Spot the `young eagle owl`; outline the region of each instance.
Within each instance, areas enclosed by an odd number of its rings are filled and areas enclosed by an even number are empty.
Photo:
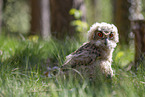
[[[84,43],[79,49],[67,56],[65,62],[62,66],[62,69],[72,68],[75,69],[83,74],[87,75],[90,77],[91,77],[98,74],[102,74],[106,76],[107,77],[113,76],[113,71],[111,67],[112,59],[112,54],[114,50],[114,49],[119,41],[119,39],[117,27],[112,24],[108,24],[103,22],[101,23],[96,23],[91,26],[89,31],[88,32],[88,42]]]

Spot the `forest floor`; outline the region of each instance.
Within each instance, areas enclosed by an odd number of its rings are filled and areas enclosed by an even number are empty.
[[[44,73],[47,69],[48,66],[53,67],[54,65],[61,66],[61,65],[65,59],[65,56],[76,50],[79,46],[83,44],[82,42],[73,41],[71,40],[67,40],[63,42],[55,40],[45,41],[40,39],[36,36],[27,38],[22,37],[10,37],[0,36],[0,93],[0,97],[34,97],[72,97],[145,97],[145,71],[141,67],[135,74],[132,70],[127,71],[124,67],[132,61],[134,60],[134,46],[127,47],[127,46],[122,47],[118,46],[115,50],[113,54],[113,63],[112,67],[115,72],[115,77],[113,77],[112,82],[107,81],[102,79],[101,83],[97,81],[93,82],[86,79],[81,80],[74,77],[70,75],[70,79],[61,79],[54,76],[52,78],[44,76]]]

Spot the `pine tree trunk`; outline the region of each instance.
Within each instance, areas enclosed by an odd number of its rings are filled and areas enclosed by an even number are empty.
[[[119,30],[120,44],[129,44],[129,37],[128,37],[130,30],[130,23],[129,16],[129,12],[130,2],[129,4],[128,0],[113,0],[113,3],[112,1],[114,8],[113,7],[114,18],[114,22],[118,29]]]
[[[134,32],[135,36],[135,66],[134,66],[137,71],[137,67],[140,65],[142,65],[144,68],[145,70],[145,20],[135,20],[133,21],[132,22],[132,31]]]
[[[62,41],[65,37],[67,35],[71,37],[72,37],[76,34],[75,29],[75,27],[71,25],[71,21],[75,20],[75,18],[69,14],[69,11],[73,8],[80,9],[78,10],[83,9],[85,8],[83,7],[84,3],[83,0],[62,0],[64,1],[60,0],[50,0],[51,12],[51,31],[52,36],[58,39],[62,39]],[[86,18],[84,17],[83,17],[84,19]]]
[[[30,4],[31,8],[31,25],[30,34],[32,35],[39,34],[40,36],[41,28],[41,0],[31,0],[31,6]]]
[[[41,12],[42,16],[41,15],[42,19],[42,26],[41,24],[42,28],[41,34],[44,39],[48,38],[49,39],[51,35],[50,32],[50,5],[48,4],[50,4],[49,0],[40,0],[42,1],[41,6],[42,10],[41,8]]]
[[[0,0],[0,32],[1,34],[2,24],[2,8],[3,0]]]
[[[50,33],[49,35],[50,31],[50,11],[49,0],[31,0],[31,24],[30,35],[34,35],[36,34],[40,35],[44,38],[50,37]]]

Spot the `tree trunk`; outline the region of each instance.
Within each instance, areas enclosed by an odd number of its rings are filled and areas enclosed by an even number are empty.
[[[137,71],[137,68],[141,63],[144,67],[145,70],[145,20],[135,20],[133,21],[132,22],[132,31],[134,32],[135,36],[135,66],[134,66]]]
[[[50,10],[49,5],[49,0],[31,0],[31,25],[30,34],[33,35],[37,34],[43,36],[41,37],[45,38],[50,36],[49,32],[50,34],[50,15],[49,8]]]
[[[129,37],[130,27],[129,12],[130,2],[129,4],[128,0],[113,0],[113,4],[114,8],[113,7],[114,18],[114,22],[117,27],[118,27],[120,40],[120,44],[129,44],[129,39],[128,35]]]
[[[42,0],[31,0],[31,6],[30,4],[31,8],[31,26],[30,33],[31,35],[40,34],[41,30],[41,3],[40,5],[41,1]]]
[[[48,38],[49,39],[51,35],[50,32],[50,7],[49,2],[50,4],[49,0],[40,0],[43,2],[41,4],[42,8],[41,6],[42,10],[41,8],[42,20],[42,29],[41,34],[44,39]]]
[[[94,24],[94,22],[98,20],[100,18],[100,14],[97,13],[100,13],[99,7],[97,6],[98,2],[98,0],[88,0],[88,2],[87,0],[88,4],[87,8],[88,6],[87,11],[89,13],[86,14],[89,20],[88,20],[90,25]]]
[[[71,36],[69,37],[73,37],[76,32],[75,31],[75,27],[71,25],[71,21],[75,20],[75,18],[69,14],[69,11],[73,8],[75,8],[81,10],[79,9],[84,9],[84,4],[83,0],[62,0],[64,1],[60,0],[50,0],[51,12],[51,28],[52,36],[53,36],[58,39],[64,39],[66,35]],[[86,18],[84,17],[83,17],[84,19]]]
[[[84,0],[73,0],[73,8],[78,9],[76,10],[81,10],[82,11],[82,15],[81,19],[82,21],[86,21],[86,10],[84,2]]]
[[[0,0],[0,32],[1,34],[2,24],[2,8],[3,0]]]
[[[142,10],[142,0],[131,0],[130,14],[130,19],[133,20],[143,20],[144,18],[141,12]]]

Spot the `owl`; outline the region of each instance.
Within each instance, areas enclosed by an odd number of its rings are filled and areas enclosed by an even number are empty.
[[[83,75],[86,75],[90,77],[91,78],[95,77],[99,75],[103,75],[106,77],[112,77],[113,75],[113,71],[111,67],[112,61],[112,56],[114,49],[119,41],[119,37],[117,28],[115,25],[106,23],[105,22],[99,23],[97,22],[91,26],[89,31],[88,32],[88,42],[84,43],[82,46],[72,53],[66,57],[65,63],[61,67],[64,71],[70,68],[71,68],[78,71],[79,72]]]

